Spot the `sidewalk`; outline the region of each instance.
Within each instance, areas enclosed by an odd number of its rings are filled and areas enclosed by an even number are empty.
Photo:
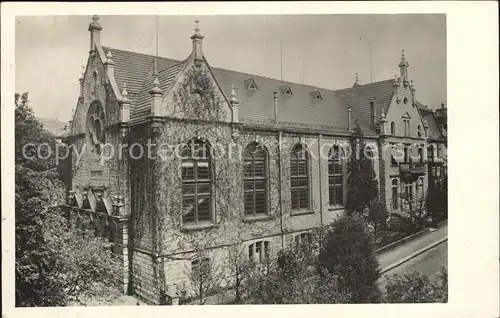
[[[447,237],[447,224],[445,224],[437,229],[431,232],[429,232],[419,237],[414,240],[411,240],[393,249],[379,255],[378,256],[379,263],[381,269],[383,269],[418,251],[439,241]]]

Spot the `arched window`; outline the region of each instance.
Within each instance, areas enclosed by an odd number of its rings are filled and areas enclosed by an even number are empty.
[[[418,125],[417,128],[417,134],[418,138],[421,138],[422,136],[422,129],[420,125]]]
[[[368,160],[370,160],[371,163],[373,168],[375,169],[375,161],[376,157],[372,147],[370,146],[366,146],[366,148],[365,155]]]
[[[94,101],[90,106],[87,115],[87,140],[90,146],[91,151],[96,155],[99,156],[102,154],[103,147],[106,142],[106,136],[104,128],[105,124],[105,116],[103,108],[100,102]]]
[[[422,148],[418,148],[418,152],[419,162],[423,163],[424,161],[423,149]]]
[[[328,160],[329,182],[329,205],[343,205],[343,162],[342,158],[343,156],[343,152],[339,146],[333,146],[330,150]]]
[[[394,135],[396,134],[396,128],[395,123],[393,120],[391,123],[391,134]]]
[[[392,189],[392,206],[393,210],[397,210],[399,209],[399,205],[398,188],[399,190],[398,180],[393,178],[391,187]]]
[[[245,215],[251,216],[262,215],[267,213],[268,182],[267,177],[267,153],[263,147],[259,144],[254,142],[248,145],[244,153],[244,209]]]
[[[310,204],[309,163],[307,148],[303,145],[297,144],[292,150],[290,160],[291,182],[291,204],[292,210],[307,210],[310,208]]]
[[[202,222],[208,222],[212,221],[212,206],[211,199],[212,195],[211,182],[212,177],[210,150],[207,144],[198,139],[192,139],[182,151],[182,206],[183,214],[182,219],[183,223],[192,223],[196,224]]]

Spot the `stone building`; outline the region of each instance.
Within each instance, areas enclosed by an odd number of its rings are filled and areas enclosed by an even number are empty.
[[[90,51],[86,68],[80,79],[80,92],[70,131],[63,141],[73,147],[72,155],[66,163],[64,176],[68,194],[67,210],[70,218],[94,223],[100,234],[114,242],[114,251],[123,261],[123,290],[153,304],[175,301],[184,290],[189,290],[189,275],[206,263],[223,265],[233,249],[258,261],[271,257],[280,249],[298,240],[307,239],[308,231],[331,222],[343,212],[346,199],[346,148],[356,122],[362,128],[371,154],[382,197],[391,212],[403,212],[402,192],[424,197],[428,182],[427,158],[438,158],[443,136],[436,125],[434,115],[417,101],[415,86],[410,79],[408,63],[403,53],[400,64],[400,77],[362,86],[356,81],[353,87],[335,91],[212,67],[203,53],[203,37],[197,24],[192,38],[192,53],[181,61],[104,47],[100,41],[101,26],[96,15],[89,26]],[[433,149],[437,157],[426,157],[427,149]]]

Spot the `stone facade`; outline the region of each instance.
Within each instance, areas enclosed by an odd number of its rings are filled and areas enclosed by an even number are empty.
[[[197,29],[193,38],[193,51],[177,74],[171,75],[172,84],[163,92],[157,77],[149,83],[150,97],[146,96],[144,102],[151,107],[147,116],[131,121],[129,113],[135,112],[124,86],[121,93],[114,77],[115,68],[110,49],[106,55],[99,41],[100,25],[95,17],[89,28],[91,35],[91,50],[85,72],[80,80],[81,90],[69,135],[63,140],[74,148],[73,155],[68,159],[65,177],[68,194],[67,211],[72,218],[92,220],[115,245],[114,252],[122,257],[124,273],[123,278],[124,290],[152,304],[175,303],[184,290],[189,294],[189,272],[199,250],[204,250],[215,264],[224,264],[230,249],[235,247],[245,251],[256,242],[267,241],[271,255],[292,243],[296,236],[331,222],[345,211],[343,206],[331,206],[329,200],[328,152],[335,145],[347,145],[351,131],[351,122],[345,130],[305,128],[296,129],[282,125],[276,120],[271,125],[239,122],[237,93],[227,96],[202,54],[202,37]],[[407,82],[407,71],[402,63],[402,78],[394,82],[394,97],[380,121],[379,133],[366,136],[367,144],[379,155],[373,162],[382,197],[392,211],[392,180],[398,179],[400,195],[401,183],[400,165],[394,165],[390,144],[416,144],[427,150],[426,125],[416,107],[415,87]],[[200,140],[212,149],[211,168],[211,220],[195,224],[184,224],[182,202],[182,159],[173,155],[171,146],[182,145],[193,139]],[[242,152],[250,144],[255,142],[264,147],[267,154],[267,214],[247,217],[244,212],[244,182]],[[299,144],[306,146],[309,158],[308,174],[310,201],[309,208],[295,213],[291,207],[290,155],[293,147]],[[428,168],[409,181],[415,190],[420,179],[426,192]],[[347,169],[345,159],[342,166],[343,203],[346,201]],[[404,120],[410,118],[409,131],[405,134],[391,133],[391,122],[397,123],[397,131],[404,131]],[[102,118],[88,118],[91,107],[103,107]],[[101,119],[107,146],[96,150],[99,140]],[[200,91],[202,102],[192,98],[192,94]]]

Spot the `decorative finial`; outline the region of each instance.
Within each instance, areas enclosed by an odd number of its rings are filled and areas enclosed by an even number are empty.
[[[383,108],[381,112],[381,119],[385,119],[385,109]]]
[[[153,82],[154,86],[150,92],[150,93],[155,94],[161,94],[164,92],[160,89],[159,84],[160,86],[160,82],[157,74],[154,74],[154,78]]]
[[[394,83],[398,83],[398,76],[396,73],[394,76]]]
[[[195,27],[194,31],[197,33],[199,33],[200,29],[199,28],[199,21],[197,18],[195,21]]]
[[[106,59],[111,59],[112,58],[112,54],[110,49],[109,49],[106,56],[108,58]]]
[[[80,76],[79,81],[83,81],[84,79],[85,70],[85,66],[82,66],[82,71]]]
[[[128,93],[126,89],[127,84],[125,82],[123,85],[122,95],[124,98],[129,95],[128,94]]]
[[[153,84],[157,87],[159,87],[160,83],[158,77],[158,76],[156,73],[154,77]]]
[[[92,18],[92,19],[94,22],[98,22],[99,18],[99,16],[98,15],[94,15]]]
[[[359,85],[359,76],[357,72],[355,75],[355,81],[354,85],[356,86]]]
[[[230,96],[231,94],[231,102],[235,103],[233,102],[236,102],[237,104],[238,101],[236,97],[235,85],[233,83],[231,87],[232,88],[231,92]]]
[[[401,62],[404,62],[402,63],[406,62],[405,55],[404,49],[403,51],[402,49],[401,58]]]

